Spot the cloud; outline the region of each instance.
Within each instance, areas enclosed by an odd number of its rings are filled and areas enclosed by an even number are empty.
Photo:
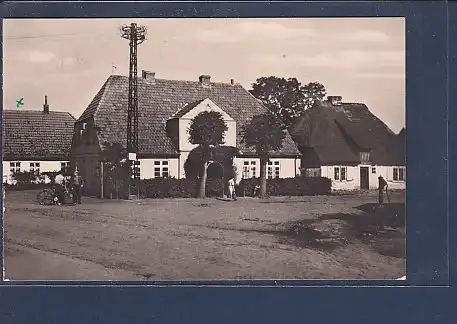
[[[233,25],[217,29],[209,29],[201,31],[197,35],[198,40],[200,41],[212,43],[235,43],[248,40],[269,39],[273,40],[278,39],[282,40],[309,37],[313,36],[316,32],[312,29],[290,27],[274,22],[266,22],[244,21],[245,22],[240,22]]]
[[[299,67],[311,67],[356,70],[359,69],[373,68],[402,67],[405,65],[405,53],[402,51],[374,51],[352,50],[342,50],[340,51],[319,53],[314,55],[268,55],[252,56],[248,59],[253,62],[278,66]]]
[[[342,32],[334,34],[334,37],[339,40],[347,42],[351,41],[358,42],[367,42],[384,43],[389,41],[392,39],[385,33],[380,31],[367,29],[365,30],[359,30],[351,32],[345,33]]]
[[[53,52],[33,50],[25,54],[25,60],[34,63],[46,63],[54,61],[57,57],[56,56]]]
[[[406,76],[405,73],[359,73],[354,75],[354,78],[359,79],[395,79],[399,80],[403,79],[404,80]]]
[[[206,29],[196,34],[199,41],[210,43],[236,43],[244,41],[267,40],[281,40],[307,38],[313,38],[322,41],[354,42],[369,43],[380,43],[384,44],[390,42],[392,37],[383,31],[372,29],[362,29],[345,31],[341,30],[335,30],[330,32],[328,29],[324,29],[304,27],[292,27],[280,22],[255,21],[250,20],[246,21],[240,21],[231,25],[218,28]]]

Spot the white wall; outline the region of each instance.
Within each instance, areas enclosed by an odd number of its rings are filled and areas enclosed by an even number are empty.
[[[378,185],[378,178],[380,175],[384,177],[388,184],[389,189],[406,189],[406,181],[393,181],[393,166],[376,166],[360,165],[358,166],[347,166],[347,180],[342,180],[344,181],[334,179],[334,168],[340,166],[321,166],[321,176],[326,177],[332,180],[332,190],[360,190],[360,167],[369,167],[369,189],[377,189]]]
[[[269,159],[272,161],[280,161],[280,178],[289,178],[297,176],[295,175],[300,175],[300,167],[301,159],[289,158],[283,158],[279,159]]]
[[[280,169],[279,176],[281,178],[290,178],[300,174],[300,159],[290,158],[271,158],[270,160],[274,166],[274,162],[279,161],[279,165]],[[251,169],[250,176],[251,177],[253,176],[257,178],[260,177],[260,159],[256,158],[249,158],[237,157],[234,159],[234,163],[237,169],[238,174],[237,183],[241,180],[243,176],[243,169],[245,161],[249,162],[249,168]],[[255,173],[252,172],[252,167],[255,167]],[[254,165],[250,164],[255,161]]]
[[[20,171],[23,172],[30,171],[30,163],[36,163],[36,162],[40,163],[40,172],[52,172],[61,171],[61,162],[70,162],[68,161],[3,161],[2,165],[3,167],[3,183],[8,182],[6,183],[12,184],[11,174],[10,169],[10,162],[19,162],[21,163],[20,167]],[[46,178],[46,183],[48,183],[50,179]]]
[[[166,159],[140,159],[140,178],[143,179],[149,179],[154,178],[154,168],[157,167],[154,162],[158,161],[162,163],[162,161],[167,161],[168,163],[168,167],[169,177],[172,177],[179,178],[178,170],[179,164],[179,159],[177,158],[170,158]]]
[[[179,163],[178,167],[179,177],[176,178],[185,178],[185,172],[184,165],[188,157],[190,152],[186,151],[184,152],[180,152]]]

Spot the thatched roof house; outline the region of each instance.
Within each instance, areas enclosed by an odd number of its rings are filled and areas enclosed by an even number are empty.
[[[325,175],[339,182],[346,182],[345,184],[339,183],[340,187],[375,187],[377,176],[382,175],[389,180],[403,182],[405,177],[398,174],[405,174],[404,131],[397,135],[383,122],[371,112],[365,104],[357,103],[343,103],[340,97],[328,97],[328,99],[312,108],[300,119],[291,132],[302,154],[302,168],[315,169],[320,169],[321,175]],[[352,176],[348,174],[353,167]]]

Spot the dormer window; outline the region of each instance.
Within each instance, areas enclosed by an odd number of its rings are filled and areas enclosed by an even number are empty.
[[[360,161],[363,163],[369,163],[371,158],[370,156],[370,152],[360,152]]]

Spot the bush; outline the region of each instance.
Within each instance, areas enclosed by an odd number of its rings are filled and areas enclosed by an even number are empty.
[[[315,195],[323,195],[330,194],[331,180],[326,178],[317,178],[298,177],[294,178],[274,179],[267,179],[267,192],[269,196],[292,196]],[[146,198],[195,198],[198,189],[199,181],[187,179],[165,178],[149,179],[141,180],[140,185],[140,195]],[[243,179],[237,187],[237,196],[252,196],[254,189],[256,183],[260,183],[260,178],[254,179]],[[207,179],[206,192],[207,197],[218,197],[222,196],[222,179]]]
[[[267,194],[270,196],[293,196],[326,195],[331,193],[331,179],[320,177],[305,177],[299,176],[294,178],[283,178],[267,179]],[[239,186],[239,196],[243,196],[243,192],[247,196],[253,196],[255,185],[260,185],[260,178],[252,178],[250,179],[241,179]]]
[[[38,172],[34,171],[17,171],[19,172],[14,172],[12,175],[12,179],[15,180],[17,185],[24,185],[42,182],[45,182],[41,180],[44,180],[43,176]]]
[[[165,178],[156,178],[152,179],[140,180],[140,196],[147,198],[192,198],[196,197],[199,181],[187,179]],[[209,197],[217,196],[218,197],[222,196],[222,179],[207,179],[206,194]]]

